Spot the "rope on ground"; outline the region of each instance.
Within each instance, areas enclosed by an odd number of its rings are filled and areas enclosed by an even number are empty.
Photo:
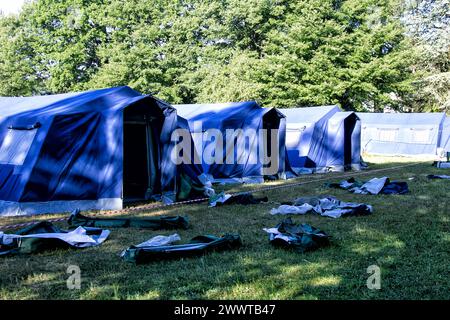
[[[251,190],[238,192],[230,194],[233,196],[245,194],[251,194],[287,188],[289,188],[320,182],[327,181],[331,179],[343,179],[352,177],[381,172],[396,170],[428,163],[428,161],[404,165],[378,169],[370,170],[366,170],[338,176],[320,178],[311,180],[266,187],[258,188]],[[119,214],[123,215],[130,214],[142,211],[148,211],[167,208],[176,206],[180,206],[206,202],[210,199],[207,197],[183,201],[181,201],[168,204],[155,204],[138,206],[121,210],[100,211],[100,212],[91,214],[92,217],[101,216],[106,216]],[[19,224],[0,226],[0,231],[23,228],[35,225],[39,223],[39,221],[33,221]],[[68,220],[68,216],[63,218],[49,219],[45,221],[53,223],[63,222]],[[291,180],[301,179],[305,176],[300,176]]]

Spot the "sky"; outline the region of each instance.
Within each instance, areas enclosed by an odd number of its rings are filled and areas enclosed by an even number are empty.
[[[24,2],[24,0],[0,0],[0,11],[1,11],[6,14],[16,13],[19,12],[19,11],[21,7]]]

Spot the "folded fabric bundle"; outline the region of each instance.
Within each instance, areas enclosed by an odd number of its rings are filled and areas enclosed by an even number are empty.
[[[427,178],[430,179],[450,179],[450,176],[446,175],[428,175]]]
[[[168,229],[187,229],[189,225],[188,218],[179,216],[169,217],[166,216],[141,219],[113,218],[94,218],[83,216],[78,209],[73,211],[68,221],[69,225],[74,226],[94,227],[103,228],[142,228],[155,230]]]
[[[264,229],[269,235],[269,240],[272,245],[285,248],[290,248],[302,253],[307,251],[311,251],[329,245],[330,236],[324,232],[307,224],[301,224],[297,225],[293,223],[292,219],[288,218],[280,223],[274,228]]]
[[[246,193],[235,195],[230,195],[223,192],[219,194],[215,195],[210,198],[209,203],[210,207],[214,207],[219,205],[228,204],[226,205],[237,204],[244,205],[259,204],[263,202],[268,202],[268,197],[255,198],[251,193]]]
[[[271,215],[284,214],[284,215],[291,214],[299,214],[301,215],[309,213],[313,213],[328,217],[337,218],[344,216],[348,216],[367,215],[372,213],[373,209],[371,205],[369,205],[358,203],[343,202],[332,196],[321,196],[319,197],[305,197],[297,199],[295,202],[282,205],[276,209],[271,210]]]
[[[337,188],[341,189],[348,190],[353,193],[358,194],[370,194],[374,195],[381,194],[404,194],[409,192],[408,186],[406,182],[390,181],[388,177],[384,177],[380,178],[374,178],[366,182],[361,182],[357,181],[353,178],[336,183],[329,183],[325,185],[331,188]]]
[[[79,227],[71,232],[60,229],[49,222],[44,221],[21,230],[14,234],[5,234],[0,231],[0,255],[21,254],[30,254],[37,253],[49,250],[72,248],[86,248],[100,245],[108,238],[110,231],[97,228],[87,228]]]
[[[199,236],[192,239],[189,244],[175,245],[157,245],[155,246],[148,243],[144,243],[136,246],[131,246],[122,253],[121,257],[127,262],[131,262],[139,264],[162,260],[186,258],[198,256],[215,251],[221,251],[234,249],[239,247],[243,244],[239,235],[226,235],[220,238],[213,236],[207,235],[205,236]],[[172,243],[169,238],[167,243]]]
[[[445,169],[449,169],[450,167],[450,162],[435,161],[433,165],[438,168]]]

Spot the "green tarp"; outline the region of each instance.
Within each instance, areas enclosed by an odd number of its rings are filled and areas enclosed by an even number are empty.
[[[83,248],[97,246],[104,242],[111,233],[107,230],[92,228],[86,228],[80,227],[72,231],[66,231],[60,229],[49,222],[44,221],[21,230],[13,234],[5,234],[0,232],[0,255],[25,254],[33,254],[43,252],[49,250],[75,248]]]
[[[176,216],[172,217],[167,216],[137,219],[121,218],[95,218],[83,216],[79,210],[75,210],[71,215],[68,221],[69,225],[74,226],[105,228],[142,228],[156,230],[167,229],[187,229],[189,225],[189,222],[187,217]]]
[[[330,236],[324,232],[307,224],[299,224],[297,225],[289,218],[283,221],[274,228],[264,229],[269,235],[270,243],[275,246],[291,249],[303,253],[303,252],[315,250],[321,247],[329,245],[329,240]]]
[[[193,257],[206,254],[215,251],[231,250],[239,247],[243,244],[239,235],[226,235],[220,238],[215,236],[207,235],[205,236],[199,236],[192,239],[189,244],[176,245],[140,247],[134,246],[128,248],[121,254],[124,261],[138,264],[147,263],[160,260],[176,259]]]

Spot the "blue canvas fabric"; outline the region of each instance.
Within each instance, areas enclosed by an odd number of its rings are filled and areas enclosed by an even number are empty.
[[[416,155],[428,155],[433,156],[437,154],[437,148],[441,145],[442,136],[441,138],[445,117],[445,113],[356,113],[362,122],[362,151],[368,154],[395,155],[415,156]]]
[[[444,121],[443,123],[442,136],[441,134],[440,147],[446,152],[450,152],[450,117],[446,116]]]
[[[261,140],[259,136],[253,136],[246,141],[245,150],[239,149],[239,145],[234,144],[234,164],[227,164],[224,158],[223,164],[207,164],[202,156],[204,150],[214,144],[215,146],[215,141],[203,141],[203,134],[206,130],[215,129],[219,130],[222,134],[225,141],[227,128],[235,130],[240,129],[244,132],[248,129],[254,130],[258,133],[260,129],[279,129],[277,146],[279,154],[278,177],[284,177],[285,167],[285,120],[283,115],[275,109],[268,109],[260,107],[257,103],[253,101],[248,102],[213,104],[179,105],[173,105],[177,110],[179,116],[187,120],[192,137],[193,135],[194,146],[199,158],[201,165],[197,167],[215,183],[254,182],[263,182],[263,164],[259,161],[258,154],[254,152],[252,146],[262,147],[265,142]],[[230,152],[230,148],[224,140],[223,153],[225,156]],[[239,163],[236,162],[239,157]]]
[[[340,171],[347,169],[361,170],[361,122],[358,116],[353,112],[337,112],[328,120],[327,137],[327,146],[328,150],[327,155],[327,167],[335,168]]]
[[[0,215],[51,213],[78,209],[121,209],[123,204],[124,110],[151,115],[160,120],[152,129],[156,142],[159,176],[158,189],[153,191],[172,195],[175,191],[177,171],[176,165],[169,159],[172,150],[171,135],[178,125],[176,110],[166,103],[151,96],[145,96],[127,87],[113,88],[72,94],[23,98],[0,98]],[[22,145],[30,147],[19,156],[11,154],[11,144],[17,141]]]
[[[323,106],[319,107],[280,109],[280,112],[286,115],[287,127],[286,147],[290,166],[294,173],[301,173],[303,169],[307,168],[313,171],[341,171],[347,168],[359,169],[360,165],[360,124],[359,119],[354,112],[340,112],[339,106]]]

